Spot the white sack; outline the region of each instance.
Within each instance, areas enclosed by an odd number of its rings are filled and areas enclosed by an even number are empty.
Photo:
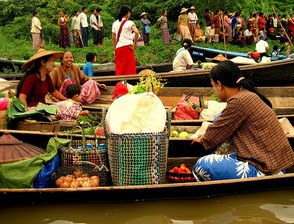
[[[116,134],[135,133],[160,132],[164,130],[166,119],[166,111],[160,99],[152,92],[137,94],[128,94],[121,97],[115,100],[111,105],[108,110],[106,117],[106,124],[107,132]]]

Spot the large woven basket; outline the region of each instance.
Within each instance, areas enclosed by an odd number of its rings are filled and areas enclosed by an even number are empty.
[[[107,140],[109,159],[110,168],[113,185],[117,186],[134,185],[161,184],[165,182],[166,173],[167,159],[169,136],[169,132],[149,133],[144,133],[124,134],[120,135],[116,134],[112,134],[108,135]]]
[[[106,186],[110,184],[110,176],[108,168],[108,160],[107,149],[98,149],[98,141],[96,140],[86,139],[85,135],[82,135],[82,139],[75,139],[71,138],[70,144],[66,147],[61,147],[60,150],[60,154],[61,158],[62,166],[66,166],[74,164],[77,162],[89,162],[103,168],[104,169],[101,169],[98,175],[100,179],[100,185],[102,186]],[[90,144],[93,146],[89,148],[86,147]]]

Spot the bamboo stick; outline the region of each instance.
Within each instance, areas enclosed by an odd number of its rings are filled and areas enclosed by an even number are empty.
[[[278,17],[278,16],[274,8],[274,6],[272,6],[272,9],[274,13],[275,14],[279,24],[287,37],[292,48],[293,48],[293,44],[290,37],[288,35],[279,18]]]
[[[227,59],[226,50],[226,39],[224,25],[224,13],[222,10],[222,17],[221,15],[222,25],[223,34],[224,42],[224,46],[225,56]]]

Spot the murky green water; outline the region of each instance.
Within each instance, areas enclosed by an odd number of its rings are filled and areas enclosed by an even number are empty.
[[[285,190],[281,191],[271,191],[258,193],[234,195],[208,198],[203,199],[181,200],[148,201],[144,202],[110,203],[69,204],[59,204],[16,206],[0,206],[0,224],[8,223],[11,224],[17,223],[43,224],[67,224],[78,223],[97,224],[101,223],[112,224],[116,223],[131,224],[187,224],[218,223],[222,224],[237,223],[294,223],[294,190]]]

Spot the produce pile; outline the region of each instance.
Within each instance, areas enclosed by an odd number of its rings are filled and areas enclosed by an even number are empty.
[[[61,188],[76,188],[83,187],[81,188],[92,187],[98,187],[100,183],[100,181],[99,177],[95,175],[91,176],[90,175],[86,173],[82,173],[81,171],[77,171],[70,175],[62,176],[61,176],[55,181],[56,187]]]
[[[142,74],[142,78],[141,76],[138,84],[137,82],[137,85],[133,86],[132,90],[128,93],[133,94],[137,94],[147,92],[154,92],[154,94],[158,94],[161,88],[163,88],[166,83],[159,77],[158,77],[154,71],[147,69],[139,73],[140,74]]]
[[[190,134],[188,132],[184,131],[183,131],[179,133],[178,131],[174,130],[175,131],[171,131],[170,136],[170,137],[181,138],[190,138]]]
[[[188,182],[195,181],[195,177],[193,175],[190,169],[186,167],[186,164],[182,164],[178,167],[175,167],[168,172],[167,176],[169,179],[170,180],[174,182]]]

